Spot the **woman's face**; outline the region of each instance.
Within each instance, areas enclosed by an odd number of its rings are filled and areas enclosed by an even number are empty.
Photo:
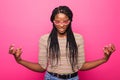
[[[63,35],[66,33],[66,30],[70,22],[69,17],[68,19],[68,15],[67,17],[66,15],[62,13],[58,13],[55,17],[54,21],[53,22],[58,32],[58,34]]]

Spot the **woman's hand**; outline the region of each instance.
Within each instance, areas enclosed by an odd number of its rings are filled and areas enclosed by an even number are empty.
[[[40,64],[31,62],[21,59],[22,49],[20,48],[15,48],[14,45],[11,45],[9,48],[9,53],[13,55],[14,55],[14,57],[17,62],[18,63],[31,70],[38,72],[42,72],[46,71],[46,69],[42,68]]]
[[[21,60],[22,48],[15,48],[14,45],[10,45],[9,49],[9,53],[13,55],[14,55],[15,60],[18,62]]]
[[[115,48],[114,44],[110,44],[106,46],[103,48],[104,55],[104,59],[106,63],[109,59],[111,55],[115,50]]]

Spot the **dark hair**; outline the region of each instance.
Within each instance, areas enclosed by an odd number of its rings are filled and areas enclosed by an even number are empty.
[[[78,57],[77,59],[78,55],[78,50],[74,35],[71,28],[71,24],[73,16],[73,14],[69,7],[65,6],[58,6],[60,7],[56,7],[52,12],[51,18],[50,19],[53,24],[53,28],[49,36],[48,41],[48,56],[50,59],[50,64],[53,66],[57,65],[60,58],[60,50],[58,40],[57,34],[57,30],[53,22],[55,18],[55,17],[58,13],[62,13],[66,15],[67,17],[68,15],[68,17],[70,21],[70,22],[66,31],[67,35],[67,39],[66,48],[67,55],[69,59],[72,69],[74,72],[74,68],[78,63]]]

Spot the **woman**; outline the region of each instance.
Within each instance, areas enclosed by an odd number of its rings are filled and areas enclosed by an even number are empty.
[[[53,28],[51,32],[42,36],[40,39],[40,45],[39,43],[40,49],[39,62],[37,63],[28,62],[28,61],[22,59],[21,56],[22,50],[21,48],[15,49],[13,45],[10,46],[9,53],[14,55],[15,58],[18,63],[34,71],[41,72],[42,72],[46,71],[45,80],[79,80],[78,75],[79,74],[77,74],[79,70],[88,70],[96,67],[108,61],[108,60],[110,56],[115,50],[115,48],[113,44],[107,45],[108,46],[103,48],[105,49],[103,51],[105,55],[104,56],[102,59],[97,60],[89,62],[87,62],[85,61],[84,50],[84,41],[81,35],[73,32],[71,28],[71,24],[73,16],[73,14],[69,7],[65,6],[58,6],[60,7],[56,7],[53,11],[50,19],[53,24]]]

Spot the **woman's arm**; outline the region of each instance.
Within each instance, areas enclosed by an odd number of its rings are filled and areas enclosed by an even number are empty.
[[[38,72],[44,72],[46,70],[44,69],[40,66],[41,65],[37,63],[33,63],[22,59],[21,56],[22,53],[22,49],[20,48],[15,49],[13,45],[11,45],[9,49],[9,53],[13,55],[14,55],[14,57],[17,62],[18,63],[31,70]]]
[[[80,70],[89,70],[94,68],[106,62],[107,61],[103,58],[98,60],[93,61],[85,62],[81,68]]]
[[[22,65],[31,70],[38,72],[44,72],[46,70],[44,69],[39,65],[41,64],[29,62],[24,60],[20,60],[20,61],[17,62]]]
[[[87,62],[84,63],[80,70],[87,70],[92,69],[108,61],[111,55],[115,50],[115,46],[112,44],[107,45],[109,46],[104,47],[103,52],[104,50],[104,58],[98,60]]]

